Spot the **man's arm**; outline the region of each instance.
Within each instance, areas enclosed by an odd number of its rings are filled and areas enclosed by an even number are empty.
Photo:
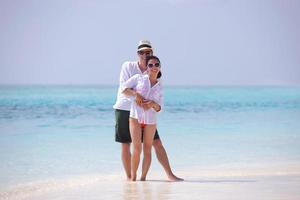
[[[128,62],[124,62],[121,68],[121,70],[119,80],[120,86],[122,86],[130,77],[128,66],[129,64]]]
[[[123,93],[128,96],[134,96],[135,98],[136,103],[139,105],[141,105],[143,101],[143,97],[137,92],[134,90],[130,88],[125,88],[127,89],[123,90]]]

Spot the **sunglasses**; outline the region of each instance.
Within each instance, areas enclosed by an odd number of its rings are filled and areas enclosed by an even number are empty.
[[[145,55],[143,54],[149,55],[152,53],[149,51],[138,51],[139,56],[140,55]]]
[[[151,63],[147,65],[150,69],[151,68],[155,66],[156,67],[160,67],[160,63],[151,64]]]

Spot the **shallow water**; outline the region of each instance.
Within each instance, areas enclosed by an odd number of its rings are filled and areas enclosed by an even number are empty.
[[[123,172],[119,155],[120,151],[119,144],[114,142],[114,112],[112,106],[115,100],[118,87],[84,86],[1,86],[0,91],[0,188],[4,189],[13,185],[52,178],[58,178],[97,173],[111,174]],[[282,163],[300,163],[300,87],[165,87],[165,104],[164,109],[159,116],[158,129],[169,156],[172,166],[176,171],[221,166],[244,166],[248,163],[255,164],[266,163],[275,165]],[[157,171],[163,171],[155,158],[150,170]]]

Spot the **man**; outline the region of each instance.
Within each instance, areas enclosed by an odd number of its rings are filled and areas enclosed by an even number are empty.
[[[142,74],[147,71],[146,60],[147,56],[153,55],[153,50],[150,42],[146,40],[141,40],[138,45],[137,56],[138,54],[138,61],[129,62],[125,62],[122,66],[120,77],[120,83],[118,93],[117,100],[114,106],[115,111],[116,123],[116,129],[115,138],[116,142],[121,143],[121,155],[123,166],[126,172],[127,180],[131,180],[131,154],[130,149],[131,139],[129,129],[129,117],[131,105],[131,101],[126,95],[122,93],[122,87],[123,83],[127,81],[131,77],[136,74]],[[166,152],[159,137],[157,130],[154,137],[153,145],[158,160],[163,167],[170,181],[179,181],[184,180],[175,176],[172,171],[169,162]],[[144,108],[147,109],[147,107]]]

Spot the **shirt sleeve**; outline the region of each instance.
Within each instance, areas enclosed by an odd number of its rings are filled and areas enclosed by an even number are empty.
[[[138,83],[138,81],[139,75],[137,74],[133,76],[126,81],[122,84],[122,92],[126,89],[128,88],[135,89]]]
[[[120,86],[121,86],[130,78],[129,67],[129,62],[125,62],[125,64],[124,62],[121,68],[120,76],[119,83],[120,81]]]
[[[160,82],[155,89],[155,94],[153,94],[154,96],[153,100],[159,105],[160,105],[160,109],[161,107],[160,111],[161,110],[163,109],[164,103],[164,99],[163,88]],[[156,110],[153,108],[152,108],[152,109]]]
[[[163,87],[160,87],[159,94],[159,98],[157,103],[160,105],[161,109],[162,110],[164,106],[164,98],[163,91]]]

